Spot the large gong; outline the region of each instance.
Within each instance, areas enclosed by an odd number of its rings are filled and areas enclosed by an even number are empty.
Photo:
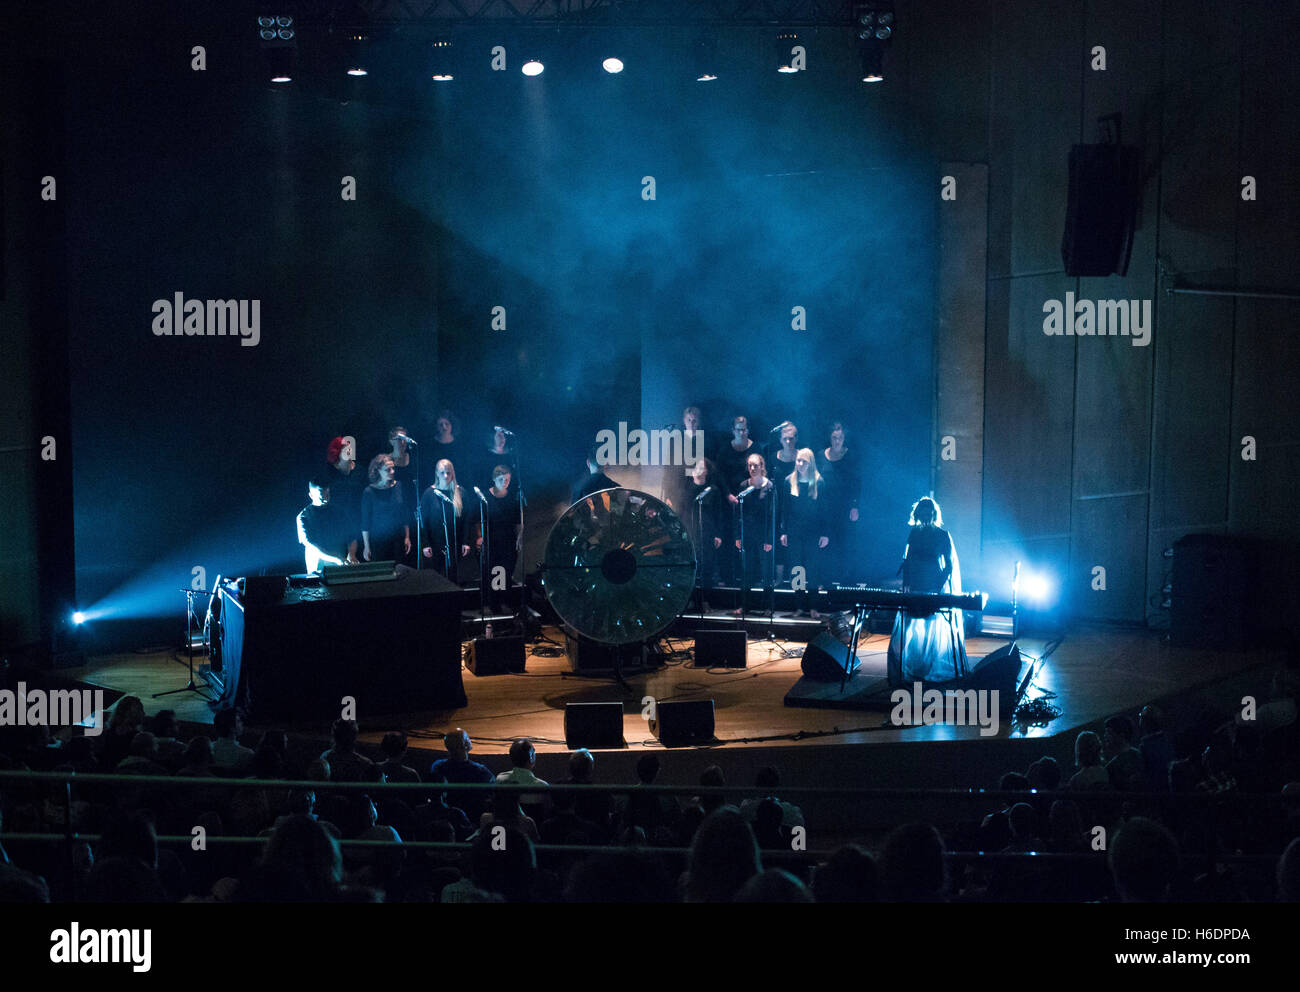
[[[695,549],[682,521],[665,503],[643,492],[620,488],[600,491],[571,505],[553,526],[546,545],[542,581],[547,598],[560,617],[576,631],[600,643],[618,645],[634,643],[657,635],[683,613],[693,590],[696,567]]]

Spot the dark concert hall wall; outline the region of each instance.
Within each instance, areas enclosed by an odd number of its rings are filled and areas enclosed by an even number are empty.
[[[306,73],[290,92],[271,92],[246,23],[224,6],[163,3],[69,5],[3,34],[10,66],[4,104],[26,123],[4,131],[6,385],[34,414],[4,423],[6,549],[1,578],[5,631],[35,629],[31,533],[47,577],[75,534],[76,598],[126,616],[180,617],[194,567],[225,574],[301,568],[291,522],[330,436],[354,433],[367,460],[395,422],[428,436],[437,409],[452,406],[475,444],[495,421],[520,431],[536,515],[523,561],[530,566],[594,431],[621,421],[661,427],[695,401],[714,430],[740,405],[760,429],[797,416],[820,448],[827,420],[842,417],[867,461],[872,579],[887,579],[902,547],[907,503],[932,486],[948,510],[970,583],[1004,595],[1015,559],[1055,576],[1061,607],[1081,617],[1160,624],[1167,547],[1184,534],[1211,530],[1295,543],[1300,460],[1295,301],[1165,294],[1171,284],[1297,292],[1297,5],[1248,0],[1137,4],[1115,0],[902,1],[885,84],[869,89],[832,71],[853,61],[849,42],[792,79],[768,72],[722,78],[716,90],[655,77],[525,79],[480,67],[446,89],[409,85],[398,73],[313,84],[312,46],[299,45]],[[1061,260],[1070,145],[1096,139],[1096,117],[1117,112],[1144,165],[1139,223],[1127,276],[1067,279]],[[154,336],[152,305],[184,297],[260,300],[260,341]],[[1044,303],[1075,298],[1151,301],[1151,342],[1045,335]],[[978,182],[959,184],[960,224],[942,214],[944,165],[988,178],[981,235]],[[25,72],[44,54],[58,67],[65,92],[44,90]],[[58,201],[14,203],[48,172],[58,173]],[[22,250],[55,235],[43,209],[67,231],[59,258]],[[39,473],[40,438],[59,435],[58,472]],[[43,134],[62,156],[29,153],[26,138]],[[745,58],[762,49],[752,36],[726,43]],[[207,69],[190,70],[190,45],[207,45]],[[418,54],[396,46],[392,66],[413,68]],[[806,307],[806,330],[791,328],[793,306]],[[343,177],[356,178],[356,200],[340,197]],[[968,291],[949,308],[954,278]],[[65,383],[50,350],[66,355]],[[1280,577],[1265,592],[1295,588]]]
[[[1300,531],[1293,505],[1300,478],[1300,393],[1292,386],[1300,360],[1296,300],[1169,294],[1172,285],[1297,293],[1300,190],[1295,182],[1300,125],[1294,99],[1300,72],[1293,48],[1300,28],[1300,5],[1259,2],[1133,4],[1112,0],[1046,0],[1034,3],[995,3],[981,23],[989,44],[988,75],[974,87],[988,93],[989,235],[983,563],[989,586],[1008,575],[1015,558],[1045,564],[1058,578],[1061,604],[1078,616],[1166,624],[1170,562],[1163,554],[1185,533],[1235,534],[1266,541],[1266,560],[1292,559]],[[1071,144],[1097,141],[1099,116],[1122,113],[1122,140],[1141,149],[1140,216],[1127,275],[1076,279],[1063,275],[1061,248]],[[1125,338],[1049,336],[1044,331],[1044,304],[1070,293],[1078,300],[1150,300],[1154,327],[1145,347]],[[1296,614],[1298,583],[1270,568],[1247,595],[1265,605],[1268,626],[1286,626]]]

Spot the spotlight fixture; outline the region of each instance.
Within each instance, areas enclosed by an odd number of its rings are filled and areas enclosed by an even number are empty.
[[[861,81],[866,82],[879,82],[884,80],[884,52],[892,41],[896,25],[894,8],[892,0],[876,0],[869,3],[862,3],[855,6],[856,31],[862,63]]]
[[[537,76],[542,74],[544,70],[544,64],[539,60],[534,58],[526,60],[522,65],[521,70],[522,74],[529,76]]]
[[[783,30],[777,35],[778,72],[785,74],[797,73],[801,68],[798,57],[798,35],[792,30]]]
[[[84,612],[80,611],[74,611],[71,618],[74,625],[82,625],[86,620],[86,616]]]
[[[602,66],[607,73],[614,74],[621,73],[624,68],[624,62],[616,57],[611,57],[603,59]]]
[[[349,34],[346,42],[347,60],[346,74],[355,77],[363,77],[369,74],[366,65],[368,60],[366,56],[369,45],[369,37],[364,32],[356,31]]]
[[[452,64],[452,45],[450,37],[437,37],[432,44],[432,69],[431,78],[435,81],[444,82],[453,80],[454,76]]]
[[[259,44],[266,59],[271,83],[286,83],[292,80],[292,68],[297,45],[293,17],[286,15],[267,15],[257,16]]]
[[[716,32],[712,30],[707,30],[700,35],[693,48],[695,75],[696,80],[700,82],[714,81],[718,78],[717,71],[718,65],[717,58],[718,38]]]
[[[275,84],[292,82],[293,49],[288,48],[276,48],[266,52],[267,59],[270,70],[270,81]]]

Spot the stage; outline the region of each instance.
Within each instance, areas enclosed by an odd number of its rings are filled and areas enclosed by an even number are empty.
[[[675,652],[660,669],[626,675],[626,691],[609,678],[575,673],[562,651],[563,635],[553,627],[544,629],[548,638],[528,645],[526,673],[477,677],[466,669],[462,673],[469,705],[461,709],[361,718],[363,742],[377,742],[385,730],[400,728],[419,738],[434,738],[455,725],[470,732],[479,754],[504,754],[512,737],[534,738],[540,752],[563,751],[563,715],[565,703],[622,700],[625,704],[624,735],[629,751],[659,747],[641,716],[643,696],[658,700],[715,699],[717,744],[712,749],[783,748],[966,740],[989,744],[976,727],[894,727],[889,721],[888,693],[883,695],[878,709],[849,712],[786,706],[783,699],[799,680],[802,642],[766,642],[751,632],[746,669],[700,669],[690,664],[691,638],[670,636],[665,645]],[[994,740],[1009,741],[1069,736],[1118,712],[1133,712],[1144,704],[1212,690],[1217,683],[1237,678],[1280,657],[1262,649],[1229,651],[1169,645],[1155,632],[1087,624],[1068,632],[1046,658],[1041,657],[1051,641],[1036,636],[1018,640],[1026,668],[1039,658],[1027,698],[1053,693],[1050,701],[1062,712],[1046,726],[1000,726]],[[156,651],[95,656],[84,667],[62,670],[61,675],[110,692],[110,700],[129,693],[142,697],[150,714],[166,706],[175,709],[183,723],[212,724],[212,710],[197,694],[186,692],[154,700],[152,694],[185,685],[184,652]],[[883,677],[887,634],[864,635],[859,644],[860,675]],[[304,734],[325,735],[333,713],[288,722],[288,729]],[[966,642],[973,662],[1007,641],[975,636]],[[827,692],[835,692],[839,685],[826,682]],[[284,662],[306,666],[306,658]],[[1267,697],[1266,683],[1256,693]]]

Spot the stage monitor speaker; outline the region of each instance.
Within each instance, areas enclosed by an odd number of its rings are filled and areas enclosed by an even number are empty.
[[[1248,614],[1247,602],[1250,591],[1250,566],[1248,549],[1242,539],[1208,534],[1192,534],[1180,539],[1173,547],[1170,605],[1170,632],[1172,642],[1181,645],[1203,645],[1219,647],[1247,642],[1253,633],[1254,624]]]
[[[985,656],[964,680],[960,680],[960,689],[995,690],[999,693],[999,710],[1008,714],[1014,707],[1018,687],[1017,682],[1022,664],[1022,659],[1017,643],[1012,642]]]
[[[1066,219],[1061,251],[1066,276],[1103,277],[1112,274],[1126,275],[1137,217],[1140,186],[1138,148],[1113,144],[1073,145],[1069,154],[1069,180]]]
[[[566,703],[564,719],[565,742],[568,749],[589,748],[625,748],[623,733],[623,705],[618,702],[599,702],[595,703]]]
[[[524,639],[522,635],[515,636],[485,637],[474,638],[469,645],[467,666],[471,672],[477,676],[524,673],[526,669],[526,660]]]
[[[238,587],[242,602],[246,605],[262,605],[279,602],[284,598],[288,581],[286,576],[249,576],[238,579]]]
[[[801,665],[804,676],[816,681],[839,681],[845,676],[850,652],[849,648],[828,632],[824,632],[806,645]],[[853,671],[858,667],[858,660],[853,658]]]
[[[711,668],[738,668],[743,669],[747,667],[747,633],[743,630],[706,630],[702,629],[695,632],[694,667]]]
[[[656,719],[650,722],[650,728],[654,736],[666,747],[686,746],[710,743],[715,739],[714,699],[660,702],[655,707]]]

